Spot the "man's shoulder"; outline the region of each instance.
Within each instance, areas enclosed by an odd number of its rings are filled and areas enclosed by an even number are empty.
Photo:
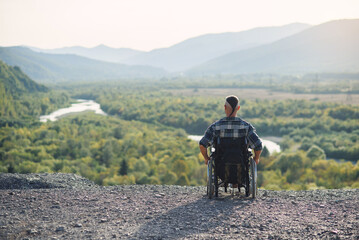
[[[212,123],[211,126],[214,126],[223,124],[228,121],[225,119],[227,119],[225,116],[224,118],[222,118]]]
[[[218,120],[213,123],[212,123],[210,127],[213,127],[227,125],[240,125],[246,127],[252,126],[251,125],[251,124],[238,117],[225,117],[223,118]]]
[[[225,117],[221,119],[215,122],[215,123],[219,124],[224,123],[230,123],[228,122],[234,123],[245,124],[245,125],[249,124],[249,123],[238,117]]]
[[[249,125],[247,126],[252,125],[250,123],[242,119],[240,119],[241,123],[244,125]]]
[[[231,124],[235,123],[245,125],[249,125],[247,126],[251,125],[250,123],[246,121],[239,117],[226,117],[222,118],[212,123],[211,126],[219,125],[224,124],[233,123]]]

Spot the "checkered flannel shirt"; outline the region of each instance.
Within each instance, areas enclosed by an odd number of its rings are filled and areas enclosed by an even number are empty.
[[[236,138],[245,136],[251,148],[255,150],[262,150],[262,142],[256,133],[254,127],[249,123],[237,117],[225,117],[215,122],[207,128],[204,135],[200,141],[199,144],[205,147],[209,147],[213,143],[213,139],[218,136],[222,138],[225,137],[231,137]]]

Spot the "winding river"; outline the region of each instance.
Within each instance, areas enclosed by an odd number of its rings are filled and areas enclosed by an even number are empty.
[[[77,113],[87,111],[93,111],[97,114],[104,115],[108,115],[100,108],[100,104],[96,103],[95,101],[91,100],[78,99],[77,102],[66,108],[62,108],[55,111],[48,115],[44,115],[40,116],[40,120],[41,122],[54,121],[58,120],[60,118],[72,113]]]
[[[108,115],[100,108],[100,104],[92,100],[77,99],[77,103],[73,103],[70,107],[64,108],[59,109],[55,111],[48,115],[44,115],[40,116],[40,121],[43,122],[51,121],[55,121],[69,114],[82,112],[87,111],[93,111],[97,114],[104,115]],[[268,140],[273,138],[269,137],[267,138],[262,138],[261,137],[264,147],[265,145],[271,154],[275,152],[280,152],[280,146],[276,143],[274,141]],[[197,135],[190,135],[187,137],[195,141],[199,142],[202,137],[203,136]]]
[[[271,154],[275,152],[280,152],[280,146],[276,143],[270,140],[265,138],[261,138],[263,145],[267,148],[270,153]],[[202,137],[201,135],[189,135],[188,137],[192,140],[199,142]],[[270,138],[272,137],[267,137]]]

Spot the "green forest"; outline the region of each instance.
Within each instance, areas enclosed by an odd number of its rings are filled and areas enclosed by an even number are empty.
[[[195,94],[203,85],[203,79],[174,78],[170,79],[132,79],[102,83],[57,85],[50,87],[36,84],[18,69],[1,63],[0,81],[0,172],[21,173],[55,172],[76,173],[102,185],[135,184],[206,185],[206,167],[198,149],[198,143],[187,138],[189,134],[201,135],[212,122],[224,116],[223,106],[225,96],[204,96]],[[264,149],[258,169],[259,188],[275,190],[302,190],[324,188],[359,188],[359,106],[354,104],[345,104],[319,101],[315,99],[292,100],[284,99],[269,100],[263,99],[242,99],[239,95],[241,108],[238,116],[252,123],[260,137],[273,136],[280,138],[281,153],[271,154]],[[278,91],[294,92],[342,93],[350,84],[353,94],[358,85],[357,76],[325,75],[320,77],[304,76],[300,79],[305,87],[297,89],[298,77],[251,75],[208,79],[205,87],[241,89],[261,87]],[[77,99],[94,99],[108,115],[104,116],[89,112],[71,115],[54,122],[41,123],[38,117],[62,107],[68,107]],[[191,89],[194,94],[185,96],[173,93],[172,89]],[[343,78],[343,85],[333,84],[337,78]]]

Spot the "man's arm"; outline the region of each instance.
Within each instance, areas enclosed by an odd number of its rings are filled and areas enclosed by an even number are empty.
[[[199,145],[202,156],[203,155],[205,162],[206,166],[208,163],[209,158],[207,148],[202,145]]]
[[[259,164],[259,160],[262,150],[262,142],[261,140],[256,133],[255,128],[251,125],[250,124],[248,138],[251,146],[254,150],[254,162],[255,160],[256,164]]]
[[[259,160],[262,150],[254,150],[254,161],[257,163],[255,164],[259,164]]]
[[[207,147],[211,145],[211,142],[213,138],[214,133],[213,126],[215,125],[211,124],[213,125],[209,126],[205,132],[204,136],[202,138],[199,143],[199,147],[202,155],[203,155],[205,162],[206,166],[208,163],[209,158],[208,154]]]

